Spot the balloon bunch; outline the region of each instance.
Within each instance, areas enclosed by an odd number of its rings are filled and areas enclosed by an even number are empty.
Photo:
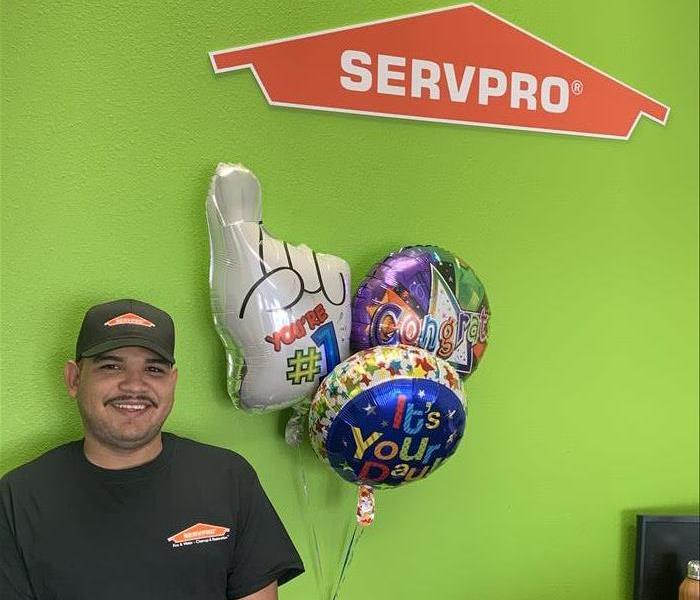
[[[342,259],[274,238],[262,226],[260,185],[253,174],[241,166],[218,164],[206,202],[211,245],[210,287],[213,319],[226,351],[228,393],[238,407],[256,412],[295,407],[287,429],[287,441],[299,444],[305,419],[314,452],[344,480],[358,485],[357,528],[374,522],[374,488],[397,487],[426,478],[454,454],[464,434],[468,414],[462,385],[479,365],[487,345],[490,308],[484,287],[470,266],[453,254],[436,246],[411,246],[391,254],[375,266],[359,287],[350,307],[350,268]],[[356,539],[354,533],[348,545],[340,582]]]
[[[323,380],[312,401],[309,419],[312,445],[317,454],[344,479],[370,488],[395,487],[426,478],[453,454],[463,436],[467,417],[462,383],[473,373],[485,351],[488,334],[489,306],[484,287],[470,267],[448,251],[432,246],[413,246],[390,255],[377,265],[360,285],[353,301],[351,346],[359,352],[338,366]]]

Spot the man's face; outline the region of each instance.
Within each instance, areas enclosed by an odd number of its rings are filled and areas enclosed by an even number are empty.
[[[159,432],[173,405],[177,371],[159,355],[147,349],[139,347],[123,347],[88,358],[84,358],[77,363],[71,361],[66,364],[65,371],[66,384],[70,395],[77,399],[86,437],[92,437],[101,444],[124,450],[142,447],[152,440]]]

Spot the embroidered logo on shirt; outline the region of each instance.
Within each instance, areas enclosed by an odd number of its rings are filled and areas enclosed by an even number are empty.
[[[126,313],[116,317],[104,323],[105,326],[112,327],[118,325],[137,325],[147,327],[155,327],[155,324],[148,320],[134,313]]]
[[[185,546],[195,544],[226,540],[229,536],[230,528],[202,523],[198,523],[168,538],[167,541],[171,542],[173,547]]]

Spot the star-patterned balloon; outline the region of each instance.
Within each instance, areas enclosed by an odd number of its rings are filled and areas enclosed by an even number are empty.
[[[344,479],[350,482],[375,487],[393,487],[427,477],[455,452],[464,433],[466,422],[466,405],[457,373],[449,363],[420,348],[404,345],[380,346],[359,352],[340,364],[324,379],[312,401],[309,417],[309,428],[312,446],[318,455]]]
[[[450,362],[463,380],[474,372],[486,348],[490,315],[489,305],[484,286],[471,268],[462,260],[446,250],[432,246],[412,246],[390,255],[377,265],[359,287],[353,302],[351,344],[354,350],[358,350],[380,345],[408,344],[423,348]]]

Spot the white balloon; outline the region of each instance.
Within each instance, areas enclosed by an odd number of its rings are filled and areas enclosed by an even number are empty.
[[[351,318],[350,301],[350,268],[345,261],[333,255],[318,254],[304,245],[294,246],[273,237],[262,227],[262,205],[260,185],[253,173],[242,166],[219,163],[211,183],[206,203],[210,240],[210,283],[212,311],[215,325],[226,350],[228,392],[235,404],[247,410],[259,411],[281,409],[312,395],[322,377],[348,356]]]

